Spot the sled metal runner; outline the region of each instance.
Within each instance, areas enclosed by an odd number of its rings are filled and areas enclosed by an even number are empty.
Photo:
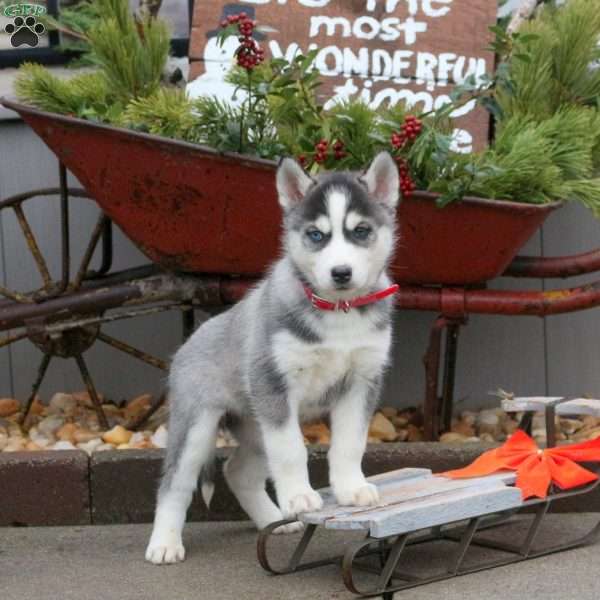
[[[362,597],[380,596],[389,600],[397,592],[422,585],[536,558],[600,541],[600,522],[589,532],[572,540],[545,546],[536,546],[536,537],[553,502],[592,491],[599,485],[600,480],[576,489],[564,491],[552,487],[547,498],[521,501],[519,488],[509,487],[515,480],[514,472],[506,472],[469,480],[454,480],[433,476],[424,469],[402,469],[368,478],[379,487],[384,506],[363,508],[327,506],[332,501],[330,489],[322,490],[326,507],[319,513],[298,515],[305,526],[304,532],[286,565],[274,567],[269,554],[269,543],[275,528],[295,521],[286,520],[273,523],[259,533],[257,545],[258,561],[265,570],[274,575],[283,575],[334,564],[340,566],[344,583],[349,591]],[[541,408],[546,416],[548,448],[555,444],[555,415],[557,411],[566,414],[600,414],[600,400],[575,401],[564,398],[517,399],[503,401],[504,410],[525,410],[520,427],[530,429],[533,414]],[[355,530],[360,524],[369,528],[366,537],[346,545],[343,555],[301,562],[318,527]],[[450,541],[453,545],[442,569],[434,573],[420,573],[401,566],[409,547]],[[485,531],[502,532],[503,528],[523,523],[523,510],[530,521],[518,544],[485,537]],[[487,556],[478,562],[473,562],[472,550],[477,547],[502,554],[494,559]],[[362,571],[371,574],[370,583],[360,582],[358,576]],[[445,514],[448,520],[437,523]],[[469,564],[464,561],[469,554]],[[469,510],[472,514],[464,518]]]

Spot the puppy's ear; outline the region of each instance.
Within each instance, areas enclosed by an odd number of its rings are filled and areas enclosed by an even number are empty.
[[[389,153],[385,151],[378,154],[373,160],[367,171],[360,177],[360,181],[366,185],[370,197],[374,200],[391,208],[396,208],[399,198],[399,175],[397,167],[393,159]]]
[[[277,171],[276,182],[280,205],[286,211],[292,208],[302,200],[310,186],[315,183],[314,181],[302,168],[294,159],[285,157],[281,160]]]

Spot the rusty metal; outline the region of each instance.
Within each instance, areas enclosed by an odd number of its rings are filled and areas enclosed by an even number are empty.
[[[93,230],[76,275],[71,287],[71,289],[76,290],[80,288],[83,281],[89,274],[88,268],[100,239],[105,233],[107,227],[111,223],[107,216],[101,213]]]
[[[428,441],[438,441],[440,432],[440,417],[445,431],[450,428],[452,416],[458,331],[465,322],[464,318],[450,318],[442,315],[437,318],[431,327],[428,347],[423,359],[425,370],[425,396],[423,408],[424,418],[424,438]],[[442,335],[446,330],[446,344],[441,397],[439,393],[439,381],[441,357]]]
[[[61,191],[59,187],[54,187],[50,188],[41,188],[16,194],[0,201],[0,210],[20,204],[28,200],[35,198],[41,201],[47,196],[52,196],[59,195]],[[85,190],[76,188],[70,188],[69,193],[70,197],[90,199],[89,195]]]
[[[449,323],[446,329],[446,344],[444,356],[444,364],[442,390],[441,423],[444,431],[449,431],[451,427],[453,414],[455,381],[458,344],[458,339],[461,325],[465,324],[464,321],[460,323],[454,321]]]
[[[67,185],[67,172],[64,165],[61,161],[59,164],[60,212],[61,232],[61,280],[57,288],[52,293],[54,297],[63,294],[66,290],[69,284],[70,274],[70,239],[69,216],[69,191]]]
[[[109,285],[106,281],[99,280],[97,285],[83,288],[79,291],[35,304],[0,303],[0,331],[23,326],[27,320],[34,318],[58,316],[63,320],[75,315],[96,314],[111,308],[172,301],[210,306],[221,306],[220,287],[218,278],[196,278],[188,276],[180,277],[170,274],[165,274],[152,277],[137,279]],[[119,274],[117,281],[122,281],[123,274]]]
[[[588,309],[600,306],[600,281],[590,284],[567,289],[543,291],[493,290],[483,289],[463,289],[465,314],[487,314],[511,316],[548,316]],[[396,295],[397,307],[406,310],[442,311],[442,288],[411,286],[402,286]]]
[[[62,331],[47,331],[45,324],[41,318],[36,326],[28,326],[28,336],[31,342],[43,352],[44,354],[64,358],[72,358],[88,350],[96,340],[99,333],[100,326],[97,324],[92,324],[84,326],[77,326],[66,329]]]
[[[124,342],[101,332],[97,334],[97,339],[120,351],[128,354],[148,364],[164,371],[168,370],[168,363],[136,348]]]
[[[91,377],[84,359],[82,355],[78,353],[75,357],[76,362],[85,385],[91,400],[99,421],[100,426],[104,429],[108,429],[109,425],[105,414],[102,408],[102,406]]]
[[[195,327],[195,316],[193,307],[189,307],[182,311],[182,329],[183,339],[185,340],[191,336],[194,331]]]
[[[276,162],[236,154],[222,154],[210,148],[66,116],[45,112],[4,100],[5,106],[17,111],[86,188],[106,213],[152,261],[168,269],[200,273],[260,275],[278,254],[281,216],[274,183]],[[399,236],[403,240],[391,267],[398,283],[467,285],[486,281],[502,273],[518,251],[559,203],[540,205],[466,198],[441,210],[436,205],[437,194],[418,192],[400,204],[398,211]],[[256,229],[261,231],[261,244],[256,243]]]
[[[4,347],[21,340],[27,338],[28,336],[27,332],[20,332],[22,333],[8,335],[0,339],[0,348]]]
[[[156,412],[159,408],[165,404],[166,398],[165,394],[161,394],[153,403],[149,409],[141,416],[136,420],[130,422],[126,424],[127,429],[131,430],[136,431],[142,428],[147,422]]]
[[[21,204],[15,204],[13,208],[15,215],[23,233],[25,240],[44,283],[44,288],[48,288],[51,285],[52,281],[46,262],[40,250],[34,235],[23,211]]]
[[[585,274],[600,271],[600,248],[592,251],[576,255],[559,257],[545,257],[517,256],[511,263],[503,275],[509,277],[546,278],[566,278]]]
[[[19,303],[32,303],[33,299],[25,295],[15,291],[9,289],[3,286],[0,286],[0,295]]]
[[[44,329],[49,334],[61,332],[74,328],[92,325],[110,323],[120,320],[143,316],[147,316],[171,310],[186,310],[187,305],[178,303],[170,303],[156,306],[140,308],[108,314],[78,319],[74,317],[68,320],[49,323],[45,324]]]
[[[103,232],[102,239],[102,257],[100,266],[97,271],[90,272],[89,278],[99,277],[108,273],[112,267],[113,259],[113,236],[112,221],[107,218]]]
[[[306,526],[301,539],[288,563],[282,568],[277,568],[272,565],[268,558],[268,543],[275,529],[288,524],[295,522],[295,519],[287,519],[272,523],[259,532],[257,543],[257,555],[259,562],[264,569],[270,573],[280,575],[318,567],[338,561],[338,558],[332,559],[328,558],[301,564],[300,562],[318,526],[310,524]]]
[[[440,352],[442,331],[447,325],[447,321],[445,317],[438,317],[432,326],[430,331],[429,344],[423,359],[425,370],[425,396],[423,408],[424,418],[424,436],[426,441],[437,441],[439,437],[438,412],[439,401],[438,392],[438,385],[440,362]]]
[[[51,360],[51,356],[47,354],[44,354],[37,373],[36,379],[33,384],[31,393],[26,402],[24,411],[20,415],[18,420],[20,424],[22,424],[24,428],[27,424],[27,418],[31,408],[45,375]]]

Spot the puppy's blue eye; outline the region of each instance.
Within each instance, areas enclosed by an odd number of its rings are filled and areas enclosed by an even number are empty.
[[[356,239],[361,240],[366,240],[370,234],[372,230],[368,227],[364,226],[358,226],[353,230],[353,234]]]
[[[312,229],[307,231],[306,234],[312,242],[318,243],[324,240],[324,234],[320,231],[316,229]]]

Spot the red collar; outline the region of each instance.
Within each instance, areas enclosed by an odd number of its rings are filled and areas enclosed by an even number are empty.
[[[328,311],[341,311],[348,313],[350,309],[374,303],[383,299],[397,292],[399,286],[394,284],[384,289],[364,296],[360,296],[349,300],[341,300],[337,302],[333,302],[320,297],[313,292],[307,285],[303,284],[304,291],[307,297],[315,308]]]

